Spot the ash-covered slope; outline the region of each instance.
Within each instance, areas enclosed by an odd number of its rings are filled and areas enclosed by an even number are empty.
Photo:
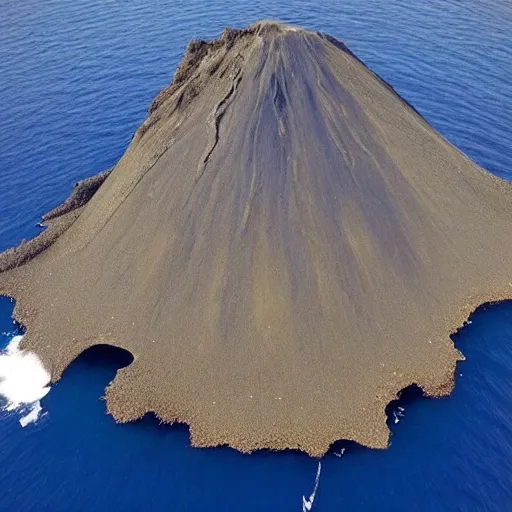
[[[125,154],[91,200],[76,213],[69,226],[52,245],[25,264],[0,273],[0,292],[17,298],[16,316],[29,327],[23,345],[40,356],[55,381],[78,354],[94,344],[107,343],[128,349],[136,360],[121,371],[107,390],[108,409],[118,421],[131,421],[152,410],[165,422],[183,421],[190,425],[193,444],[200,446],[227,444],[240,450],[297,448],[320,456],[335,439],[346,438],[371,447],[386,447],[388,439],[384,408],[399,390],[415,382],[432,396],[450,393],[456,361],[462,357],[448,337],[480,303],[512,296],[512,196],[510,186],[480,169],[432,129],[404,100],[353,56],[343,44],[327,36],[266,21],[242,30],[226,30],[218,42],[191,42],[171,86],[159,94]],[[3,268],[13,267],[16,261],[3,254]]]

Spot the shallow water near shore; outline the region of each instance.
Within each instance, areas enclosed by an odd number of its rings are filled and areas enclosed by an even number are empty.
[[[66,198],[74,182],[111,166],[121,156],[156,93],[170,81],[189,38],[217,38],[225,25],[242,27],[261,18],[273,18],[328,32],[346,42],[351,49],[420,111],[437,130],[479,164],[505,179],[512,180],[512,9],[506,0],[483,5],[475,0],[419,2],[327,2],[317,6],[301,0],[289,2],[178,2],[165,4],[64,2],[51,0],[45,3],[4,1],[0,6],[0,223],[0,251],[36,234],[39,217]],[[201,450],[190,448],[186,426],[161,426],[152,416],[130,425],[117,425],[105,412],[105,403],[100,398],[119,367],[129,363],[125,353],[103,347],[85,352],[41,401],[45,416],[21,429],[19,412],[0,412],[0,511],[114,510],[196,510],[299,511],[314,487],[317,462],[297,452],[241,454],[227,448]],[[312,510],[510,510],[512,504],[512,302],[480,309],[454,340],[468,360],[458,365],[455,392],[448,399],[428,400],[414,396],[390,408],[391,449],[373,452],[349,443],[336,445],[333,451],[347,448],[341,458],[330,452],[323,460],[319,486]],[[11,320],[12,302],[0,298],[0,349],[19,332]]]

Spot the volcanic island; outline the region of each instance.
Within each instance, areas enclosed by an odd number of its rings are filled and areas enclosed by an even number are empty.
[[[415,383],[429,396],[443,396],[452,392],[456,363],[463,358],[450,337],[480,304],[512,297],[512,186],[478,167],[434,130],[393,88],[365,66],[342,42],[324,34],[266,20],[242,30],[227,28],[215,42],[191,41],[169,87],[158,94],[122,158],[112,169],[78,184],[69,200],[43,218],[48,228],[37,237],[0,255],[0,294],[16,298],[15,318],[27,328],[21,347],[37,354],[55,383],[78,354],[95,345],[107,344],[128,350],[135,358],[106,389],[107,410],[119,422],[134,421],[152,411],[163,423],[186,422],[193,446],[228,445],[240,451],[298,449],[320,457],[336,439],[352,440],[372,448],[387,448],[389,437],[385,409],[401,390]]]

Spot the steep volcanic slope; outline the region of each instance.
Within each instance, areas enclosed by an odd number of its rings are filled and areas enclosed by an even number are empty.
[[[384,408],[400,389],[415,382],[432,396],[450,393],[456,361],[462,357],[448,337],[479,303],[512,296],[512,196],[510,186],[480,169],[432,129],[404,100],[353,56],[343,44],[327,36],[265,21],[243,31],[226,30],[217,42],[191,42],[171,86],[159,94],[125,154],[88,203],[80,208],[53,244],[22,265],[9,268],[26,259],[14,250],[1,256],[0,292],[17,298],[16,317],[29,327],[23,345],[39,355],[55,381],[78,354],[94,344],[107,343],[129,349],[136,360],[120,372],[107,390],[108,409],[118,421],[131,421],[152,410],[165,422],[182,421],[190,425],[193,444],[203,447],[227,443],[240,450],[298,448],[314,455],[322,454],[335,439],[346,438],[371,447],[386,447],[388,439]]]

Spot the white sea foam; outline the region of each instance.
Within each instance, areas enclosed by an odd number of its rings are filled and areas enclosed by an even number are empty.
[[[303,496],[303,512],[307,512],[311,510],[313,505],[314,501],[318,488],[321,471],[321,461],[319,461],[318,464],[317,472],[315,480],[314,490],[308,499]]]
[[[11,411],[16,410],[30,411],[20,419],[20,423],[23,427],[38,420],[42,409],[39,401],[51,390],[49,385],[51,377],[36,354],[19,348],[23,336],[14,336],[4,352],[0,352],[0,395],[4,397],[6,401],[5,410]]]
[[[32,404],[28,413],[20,418],[19,422],[22,427],[26,427],[29,423],[36,423],[39,418],[42,411],[42,407],[39,400],[33,404]]]
[[[402,407],[397,407],[397,409],[393,411],[394,423],[397,424],[401,421],[399,420],[405,416],[404,411],[406,410]]]
[[[334,452],[334,455],[338,457],[338,458],[342,458],[344,454],[346,449],[345,448],[341,448],[339,452]]]

